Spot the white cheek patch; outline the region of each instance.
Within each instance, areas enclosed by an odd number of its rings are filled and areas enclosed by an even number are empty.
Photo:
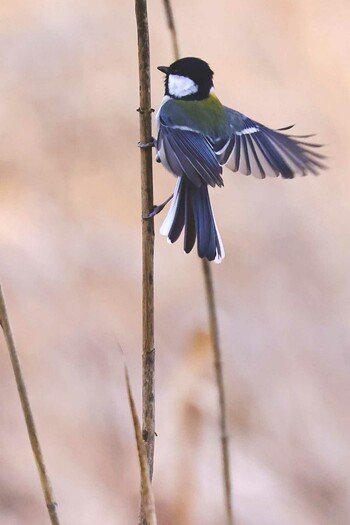
[[[198,91],[198,86],[192,79],[183,76],[175,75],[170,74],[168,80],[168,90],[170,95],[179,98],[194,94]]]

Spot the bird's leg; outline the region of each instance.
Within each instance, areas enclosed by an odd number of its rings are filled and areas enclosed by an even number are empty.
[[[153,136],[151,142],[145,143],[138,142],[138,147],[142,149],[146,149],[154,147],[156,147],[156,142],[157,142],[155,138]]]
[[[173,198],[173,193],[169,198],[165,200],[162,204],[158,205],[154,205],[152,211],[147,215],[143,217],[143,219],[148,220],[150,219],[161,212],[169,201]]]

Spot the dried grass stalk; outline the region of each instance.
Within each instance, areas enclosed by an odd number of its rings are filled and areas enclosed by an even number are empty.
[[[233,518],[232,497],[231,499],[232,489],[230,467],[229,440],[227,430],[226,404],[224,382],[222,361],[218,327],[217,314],[211,269],[210,263],[204,258],[202,264],[207,300],[210,332],[213,346],[215,374],[219,401],[219,421],[221,445],[221,450],[222,468],[224,488],[227,525],[233,525]]]
[[[142,436],[145,443],[150,478],[152,480],[154,455],[155,425],[155,359],[154,336],[154,220],[152,218],[147,220],[143,219],[142,228],[142,302],[143,322],[142,371]],[[140,125],[140,143],[145,144],[152,142],[152,118],[150,76],[150,55],[147,4],[146,0],[135,0],[135,9],[137,26],[140,103],[139,109]],[[153,208],[153,189],[152,152],[151,148],[141,148],[140,152],[141,158],[141,185],[142,217],[146,217]],[[144,511],[142,510],[144,506],[143,488],[141,485],[141,507],[140,520],[142,524]]]
[[[18,354],[15,346],[14,339],[8,315],[5,299],[1,285],[0,286],[0,322],[3,332],[10,357],[19,395],[22,408],[33,453],[39,474],[43,493],[45,498],[47,508],[52,525],[59,525],[59,520],[57,512],[57,506],[45,464],[42,451],[37,432],[32,411],[30,404]]]
[[[141,483],[143,498],[143,522],[147,525],[155,525],[157,524],[154,500],[149,469],[149,465],[144,442],[142,437],[142,433],[134,399],[133,396],[128,371],[126,364],[124,364],[125,377],[130,408],[132,416],[135,438],[137,446],[140,470]]]

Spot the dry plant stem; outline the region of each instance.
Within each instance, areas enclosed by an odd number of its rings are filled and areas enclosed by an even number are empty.
[[[176,60],[180,58],[178,42],[177,36],[172,7],[170,0],[164,0],[164,5],[166,13],[166,18],[171,36],[172,42],[173,52],[175,59]]]
[[[145,445],[149,468],[150,479],[152,479],[153,471],[155,428],[155,359],[154,336],[154,219],[151,218],[142,222],[142,310],[143,322],[142,373],[142,434]],[[137,26],[138,46],[139,78],[139,86],[140,104],[139,108],[140,128],[140,142],[144,144],[152,142],[152,118],[150,78],[150,55],[147,4],[146,0],[135,0],[135,9]],[[146,217],[153,208],[153,185],[152,162],[152,148],[140,148],[141,162],[141,183],[142,217]],[[141,483],[141,502],[140,523],[145,523],[145,497],[143,487]]]
[[[1,285],[0,286],[0,322],[10,356],[19,395],[23,413],[25,418],[28,433],[34,457],[36,462],[45,499],[49,515],[52,525],[59,525],[59,519],[57,513],[56,504],[53,492],[46,468],[31,408],[20,364],[18,353],[17,353],[9,320],[5,301]]]
[[[138,453],[142,490],[144,499],[143,504],[144,520],[147,525],[156,525],[156,517],[154,500],[151,483],[148,460],[142,435],[141,428],[132,392],[128,371],[126,365],[124,365],[125,376],[129,402],[133,423]]]
[[[229,445],[227,431],[225,393],[222,364],[218,325],[211,267],[207,259],[202,259],[202,267],[205,283],[209,322],[214,354],[214,363],[219,402],[219,410],[221,449],[225,502],[227,522],[228,525],[233,525],[233,514],[231,492],[231,481],[230,466]],[[180,58],[178,41],[172,8],[171,0],[164,0],[164,4],[168,26],[171,33],[174,58],[176,60]]]
[[[142,248],[143,326],[143,438],[145,442],[151,477],[153,472],[154,438],[155,432],[154,393],[154,377],[155,359],[154,334],[154,219],[143,220],[142,227]],[[150,81],[150,62],[149,39],[147,12],[147,4],[145,0],[136,0],[135,5],[137,23],[139,67],[140,101],[139,113],[140,117],[140,143],[151,143],[152,135]],[[142,217],[148,216],[153,206],[152,148],[147,149],[140,149],[141,159],[141,183]]]
[[[231,494],[230,456],[229,453],[229,442],[227,430],[226,405],[222,362],[218,328],[217,313],[213,284],[212,274],[210,264],[207,259],[203,259],[202,263],[208,307],[209,322],[214,354],[214,364],[219,401],[219,417],[223,475],[225,502],[228,525],[233,525],[233,514]]]

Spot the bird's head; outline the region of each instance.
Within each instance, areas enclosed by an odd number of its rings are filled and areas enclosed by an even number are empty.
[[[205,61],[197,58],[188,57],[177,60],[169,66],[159,66],[158,69],[166,74],[165,83],[165,94],[175,99],[190,100],[201,100],[207,98],[213,86],[213,72]]]

